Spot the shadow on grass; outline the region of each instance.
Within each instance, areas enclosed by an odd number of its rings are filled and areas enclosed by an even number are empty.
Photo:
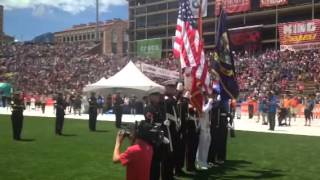
[[[284,175],[281,170],[267,169],[265,170],[250,170],[246,172],[248,174],[243,174],[227,176],[222,176],[224,180],[225,179],[264,179],[262,180],[267,179],[278,178],[284,176]]]
[[[22,138],[18,141],[25,142],[32,142],[36,140],[34,139],[32,139]]]
[[[254,166],[251,162],[243,160],[231,160],[226,162],[224,165],[219,167],[213,168],[207,171],[198,171],[193,177],[194,180],[201,180],[222,179],[226,179],[230,180],[237,179],[270,179],[278,177],[281,177],[285,175],[282,170],[272,169],[263,169],[247,170],[248,167]]]
[[[102,133],[106,133],[110,131],[107,130],[97,130],[93,132]]]
[[[74,137],[78,135],[74,134],[62,134],[59,136],[70,137]]]

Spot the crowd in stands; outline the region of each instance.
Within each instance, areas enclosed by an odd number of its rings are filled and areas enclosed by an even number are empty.
[[[80,93],[85,85],[96,82],[102,77],[109,78],[120,70],[129,60],[127,57],[120,57],[113,55],[102,55],[86,53],[88,51],[94,46],[91,44],[61,44],[57,45],[49,44],[13,44],[3,46],[0,50],[0,81],[10,81],[15,88],[31,94],[40,94],[50,95],[67,90]],[[135,58],[131,60],[135,63],[144,63],[171,70],[177,70],[177,63],[169,58],[159,61],[152,60],[147,58]],[[155,77],[151,77],[154,81],[161,82],[163,79]]]
[[[63,44],[59,45],[43,44],[14,44],[12,45],[7,45],[0,49],[1,78],[0,81],[11,81],[16,89],[25,91],[32,94],[43,93],[47,95],[55,94],[57,92],[62,92],[66,90],[74,91],[80,93],[85,85],[92,83],[98,80],[102,77],[109,77],[120,70],[121,66],[121,62],[118,57],[113,56],[95,55],[84,53],[94,46],[93,45],[87,44]]]
[[[57,45],[51,44],[21,44],[1,45],[0,52],[0,81],[10,81],[16,89],[32,94],[38,94],[51,95],[66,90],[80,94],[84,86],[97,81],[102,77],[108,78],[118,72],[129,60],[127,57],[120,57],[113,55],[102,55],[87,53],[95,44],[81,44],[61,44]],[[290,83],[295,83],[299,91],[303,91],[303,82],[308,81],[314,82],[319,92],[320,68],[320,50],[298,52],[267,50],[262,53],[253,55],[246,53],[234,53],[234,57],[239,85],[242,92],[247,96],[261,96],[271,90],[279,94],[287,91]],[[174,61],[171,54],[168,58],[157,60],[153,60],[146,58],[138,58],[130,59],[135,63],[145,63],[170,70],[177,71],[179,67],[177,61]],[[163,79],[155,77],[150,78],[160,83]]]
[[[290,90],[287,88],[291,85],[296,86],[295,92],[302,94],[304,89],[304,82],[312,82],[315,87],[315,93],[319,92],[320,68],[320,50],[291,52],[292,51],[280,51],[268,50],[263,53],[258,55],[249,55],[248,53],[240,54],[234,54],[239,85],[242,92],[249,92],[249,96],[260,96],[272,90],[278,94],[283,94]]]

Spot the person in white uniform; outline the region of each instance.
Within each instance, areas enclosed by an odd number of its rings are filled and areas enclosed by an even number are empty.
[[[203,111],[201,116],[200,117],[200,130],[199,143],[197,153],[197,165],[199,169],[208,169],[208,167],[209,167],[207,162],[208,154],[210,146],[211,139],[210,128],[210,116],[209,118],[210,113],[209,113],[212,107],[213,101],[213,99],[209,98],[206,104],[204,103],[202,111]]]

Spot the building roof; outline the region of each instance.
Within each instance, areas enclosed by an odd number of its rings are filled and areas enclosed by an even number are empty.
[[[55,34],[57,34],[69,32],[82,30],[86,30],[96,28],[96,23],[94,22],[90,22],[92,23],[84,24],[75,25],[71,28],[69,28],[62,31],[55,32]],[[103,22],[101,20],[99,23],[99,28],[101,29],[114,25],[114,24],[122,22],[124,23],[128,22],[126,20],[116,19],[112,20],[108,20]]]

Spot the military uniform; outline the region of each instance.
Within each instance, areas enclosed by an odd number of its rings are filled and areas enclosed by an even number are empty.
[[[222,104],[221,101],[218,106],[211,111],[211,137],[212,135],[211,143],[209,151],[208,162],[211,163],[224,162],[226,159],[227,145],[228,125],[228,119],[229,115],[228,112]]]
[[[158,104],[153,104],[152,102],[147,105],[145,109],[145,113],[146,121],[152,123],[161,125],[162,129],[164,132],[164,136],[171,141],[169,144],[161,144],[158,146],[154,146],[154,151],[151,168],[150,179],[153,180],[159,180],[161,175],[161,179],[166,180],[170,180],[174,179],[174,168],[177,167],[177,149],[178,131],[180,128],[180,124],[178,124],[178,129],[176,119],[178,119],[177,103],[176,99],[172,96],[166,99]]]
[[[58,95],[56,102],[56,116],[55,133],[58,135],[62,135],[63,126],[64,122],[64,118],[65,112],[66,104],[63,98],[62,94]]]
[[[25,108],[23,100],[19,97],[19,94],[15,94],[12,100],[12,104],[11,105],[12,109],[12,113],[11,117],[13,133],[13,139],[16,140],[20,140],[21,138],[21,133],[23,126],[23,111]]]
[[[89,98],[88,103],[89,101],[89,129],[90,131],[94,131],[96,130],[97,114],[97,105],[98,107],[96,96],[95,98],[94,94]]]
[[[164,103],[166,120],[167,121],[169,122],[169,126],[166,126],[166,128],[164,132],[166,137],[168,137],[170,141],[170,144],[165,146],[165,149],[163,149],[163,167],[164,165],[162,179],[170,180],[173,179],[174,174],[174,170],[177,166],[178,158],[176,155],[180,152],[178,150],[179,132],[181,124],[178,118],[177,101],[174,96],[168,96]]]
[[[184,174],[182,170],[184,166],[185,162],[186,146],[186,133],[188,113],[188,104],[189,106],[188,100],[187,98],[180,96],[180,97],[177,103],[178,115],[178,117],[180,121],[177,122],[179,128],[177,128],[177,135],[175,153],[176,160],[175,165],[175,174],[177,175]]]
[[[115,101],[113,109],[114,113],[116,117],[116,128],[121,128],[122,117],[123,111],[123,106],[122,108],[123,101],[119,94],[118,94],[115,99]]]
[[[153,155],[151,164],[150,175],[150,180],[158,180],[160,179],[161,167],[164,167],[162,166],[161,166],[163,154],[162,151],[166,146],[161,144],[157,146],[155,144],[153,147]],[[164,109],[161,109],[160,104],[153,104],[151,103],[146,106],[144,114],[145,116],[146,122],[150,122],[149,123],[162,125],[162,128],[164,131],[165,127],[163,126],[164,118],[165,120],[164,113]]]
[[[188,116],[186,122],[186,137],[185,135],[186,143],[186,170],[189,171],[195,171],[196,169],[195,165],[196,157],[197,150],[199,141],[199,124],[197,118],[197,114],[194,108],[190,107],[188,111]]]

